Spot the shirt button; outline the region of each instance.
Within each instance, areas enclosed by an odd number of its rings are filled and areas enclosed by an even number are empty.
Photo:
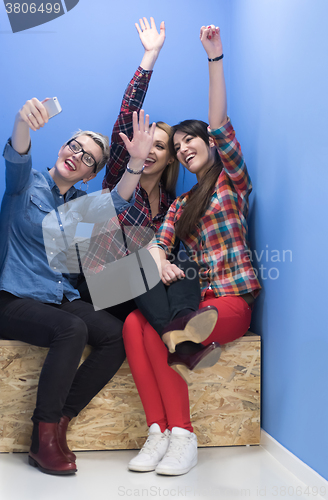
[[[56,270],[56,267],[52,268],[55,270]]]
[[[62,226],[62,224],[58,224],[60,225],[61,228]]]
[[[51,255],[53,255],[53,252],[50,252]]]
[[[60,284],[61,284],[61,281],[57,282]]]
[[[55,238],[53,238],[53,241],[55,241]]]

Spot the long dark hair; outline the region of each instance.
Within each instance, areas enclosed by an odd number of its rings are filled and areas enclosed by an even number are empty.
[[[206,211],[209,205],[217,179],[222,169],[223,165],[217,150],[215,150],[215,156],[214,163],[202,177],[198,184],[197,188],[193,190],[176,225],[176,234],[179,239],[184,240],[194,231],[197,224]],[[200,137],[208,147],[209,145],[208,125],[204,122],[199,120],[186,120],[181,122],[173,127],[173,133],[170,139],[173,146],[174,142],[174,134],[179,131],[194,137]]]

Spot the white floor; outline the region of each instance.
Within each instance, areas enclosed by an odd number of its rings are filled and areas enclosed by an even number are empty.
[[[309,500],[322,498],[314,483],[309,488],[286,469],[261,446],[205,448],[199,449],[198,465],[186,475],[177,477],[159,476],[155,472],[145,473],[129,472],[126,466],[129,460],[135,455],[136,451],[119,451],[81,452],[77,453],[78,472],[74,476],[62,477],[46,475],[27,464],[27,454],[22,453],[0,454],[0,500],[111,500],[135,498],[161,498],[218,499],[223,500],[248,498],[256,500],[262,498],[266,500],[277,499],[289,499]]]

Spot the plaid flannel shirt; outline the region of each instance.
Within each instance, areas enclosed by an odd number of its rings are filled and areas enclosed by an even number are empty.
[[[241,150],[230,120],[225,125],[216,130],[209,130],[210,134],[214,139],[223,164],[223,168],[217,180],[209,206],[193,232],[183,242],[191,259],[197,262],[200,268],[200,277],[201,291],[203,300],[207,289],[211,287],[216,296],[231,295],[241,295],[251,292],[255,296],[259,293],[260,285],[250,261],[250,253],[247,242],[247,228],[248,198],[252,188],[251,182]],[[169,209],[165,219],[156,236],[156,244],[164,249],[169,256],[175,243],[175,224],[178,220],[190,195],[196,187],[176,199]]]
[[[158,213],[153,219],[147,193],[138,182],[135,192],[135,204],[121,213],[114,219],[103,225],[96,225],[88,252],[83,260],[83,269],[93,272],[101,271],[105,264],[129,254],[146,245],[159,228],[163,221],[167,211],[174,199],[165,189],[160,182],[160,201]],[[127,87],[121,104],[120,113],[114,125],[111,138],[110,158],[106,166],[106,170],[102,185],[104,189],[112,190],[120,180],[126,168],[130,157],[118,133],[123,132],[130,140],[133,135],[133,128],[132,117],[133,111],[139,111],[142,107],[152,73],[139,66]]]

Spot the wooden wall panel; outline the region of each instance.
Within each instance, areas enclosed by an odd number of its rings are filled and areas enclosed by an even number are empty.
[[[224,346],[220,361],[213,367],[191,374],[191,385],[189,389],[192,422],[200,446],[223,446],[253,444],[260,444],[260,337],[251,334]],[[128,449],[140,448],[145,440],[148,431],[142,405],[126,360],[121,368],[109,384],[99,393],[70,425],[68,435],[69,446],[75,451],[84,450]],[[39,374],[48,350],[19,342],[1,340],[0,345],[0,452],[19,451],[28,451],[32,426],[31,418],[34,408]],[[84,358],[88,353],[90,348],[86,347]]]

